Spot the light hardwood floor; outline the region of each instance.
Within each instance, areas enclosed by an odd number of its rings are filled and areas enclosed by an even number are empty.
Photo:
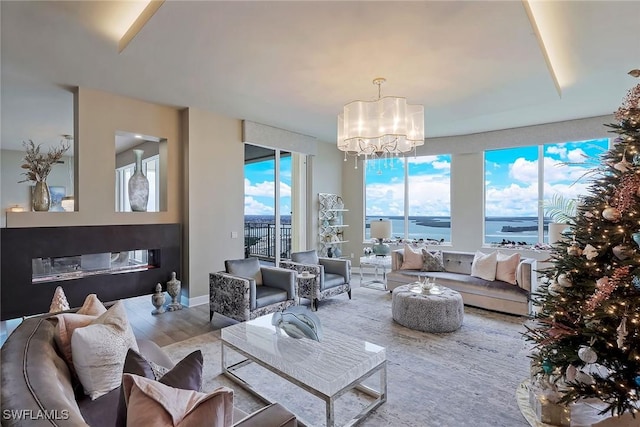
[[[181,310],[154,315],[151,314],[153,307],[150,294],[124,300],[128,318],[136,337],[153,341],[161,347],[212,331],[219,329],[232,323],[227,319],[219,315],[214,315],[213,321],[209,322],[209,305],[205,304],[193,307],[185,307]],[[2,322],[2,330],[0,334],[0,343],[4,343],[9,334],[19,325],[20,319]],[[356,271],[352,275],[352,288],[360,287],[360,275]],[[364,280],[372,278],[365,274]],[[308,305],[308,301],[303,299],[302,303]],[[382,284],[375,284],[381,288]]]

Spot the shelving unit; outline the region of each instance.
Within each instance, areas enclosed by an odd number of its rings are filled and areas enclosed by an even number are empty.
[[[344,208],[344,204],[341,197],[335,194],[327,193],[319,193],[319,215],[318,250],[320,256],[327,256],[340,257],[342,254],[342,244],[348,242],[344,236],[345,229],[350,225],[344,224],[343,217],[344,212],[349,210]]]

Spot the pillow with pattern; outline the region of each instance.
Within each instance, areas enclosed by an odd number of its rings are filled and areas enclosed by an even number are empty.
[[[439,272],[445,271],[442,251],[435,251],[431,252],[424,248],[422,250],[423,260],[422,271],[426,271]]]

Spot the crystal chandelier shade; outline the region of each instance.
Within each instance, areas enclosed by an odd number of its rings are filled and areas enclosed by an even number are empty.
[[[339,150],[351,155],[380,157],[388,155],[398,155],[414,150],[417,146],[424,145],[424,107],[420,105],[411,105],[406,103],[406,98],[389,96],[385,97],[380,97],[374,101],[353,101],[344,106],[343,113],[338,115],[338,136],[337,145]],[[378,86],[380,95],[380,85],[385,81],[380,77],[372,82]]]

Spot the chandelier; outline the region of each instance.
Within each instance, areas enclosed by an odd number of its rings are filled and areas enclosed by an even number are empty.
[[[338,115],[337,148],[345,153],[345,162],[348,155],[356,156],[356,169],[359,156],[377,158],[395,156],[409,152],[424,144],[424,107],[420,105],[411,105],[406,103],[406,98],[389,96],[381,97],[381,85],[387,80],[384,78],[375,78],[372,83],[378,86],[378,99],[374,101],[353,101],[344,106],[343,113]]]

